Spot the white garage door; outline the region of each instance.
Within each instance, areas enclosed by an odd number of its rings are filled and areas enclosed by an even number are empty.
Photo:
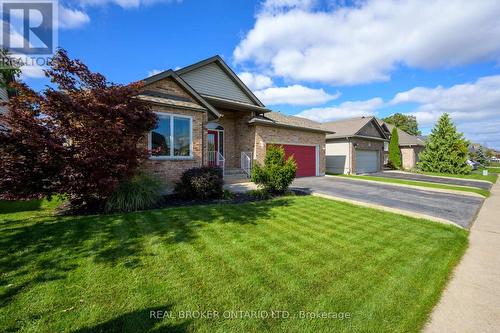
[[[367,150],[356,150],[356,163],[355,161],[356,169],[356,173],[364,173],[375,172],[379,171],[379,151]]]

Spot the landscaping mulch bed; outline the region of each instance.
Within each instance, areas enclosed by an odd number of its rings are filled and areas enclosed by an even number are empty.
[[[271,195],[263,196],[255,195],[255,192],[250,191],[245,193],[232,193],[231,198],[215,199],[188,199],[180,198],[174,194],[165,196],[162,204],[158,208],[172,207],[185,206],[197,205],[218,204],[234,204],[267,200],[279,197],[286,196],[302,196],[308,194],[301,191],[293,191],[293,190],[283,195]]]

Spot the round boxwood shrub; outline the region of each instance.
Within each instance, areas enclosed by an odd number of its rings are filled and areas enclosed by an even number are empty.
[[[184,199],[206,199],[221,198],[223,195],[223,174],[222,169],[215,167],[199,167],[197,168],[192,168],[187,170],[182,174],[180,182],[177,183],[174,190],[175,194]]]

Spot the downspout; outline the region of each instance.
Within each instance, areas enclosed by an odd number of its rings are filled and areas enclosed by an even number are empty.
[[[348,141],[349,157],[348,173],[349,175],[352,174],[352,152],[353,154],[352,148],[352,144],[350,138],[351,137],[346,137],[347,141]]]

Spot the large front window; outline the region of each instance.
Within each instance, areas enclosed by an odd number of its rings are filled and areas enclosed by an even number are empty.
[[[164,114],[159,113],[158,115],[159,119],[157,127],[150,133],[149,140],[149,146],[153,157],[164,158],[173,158],[192,157],[192,117]]]

